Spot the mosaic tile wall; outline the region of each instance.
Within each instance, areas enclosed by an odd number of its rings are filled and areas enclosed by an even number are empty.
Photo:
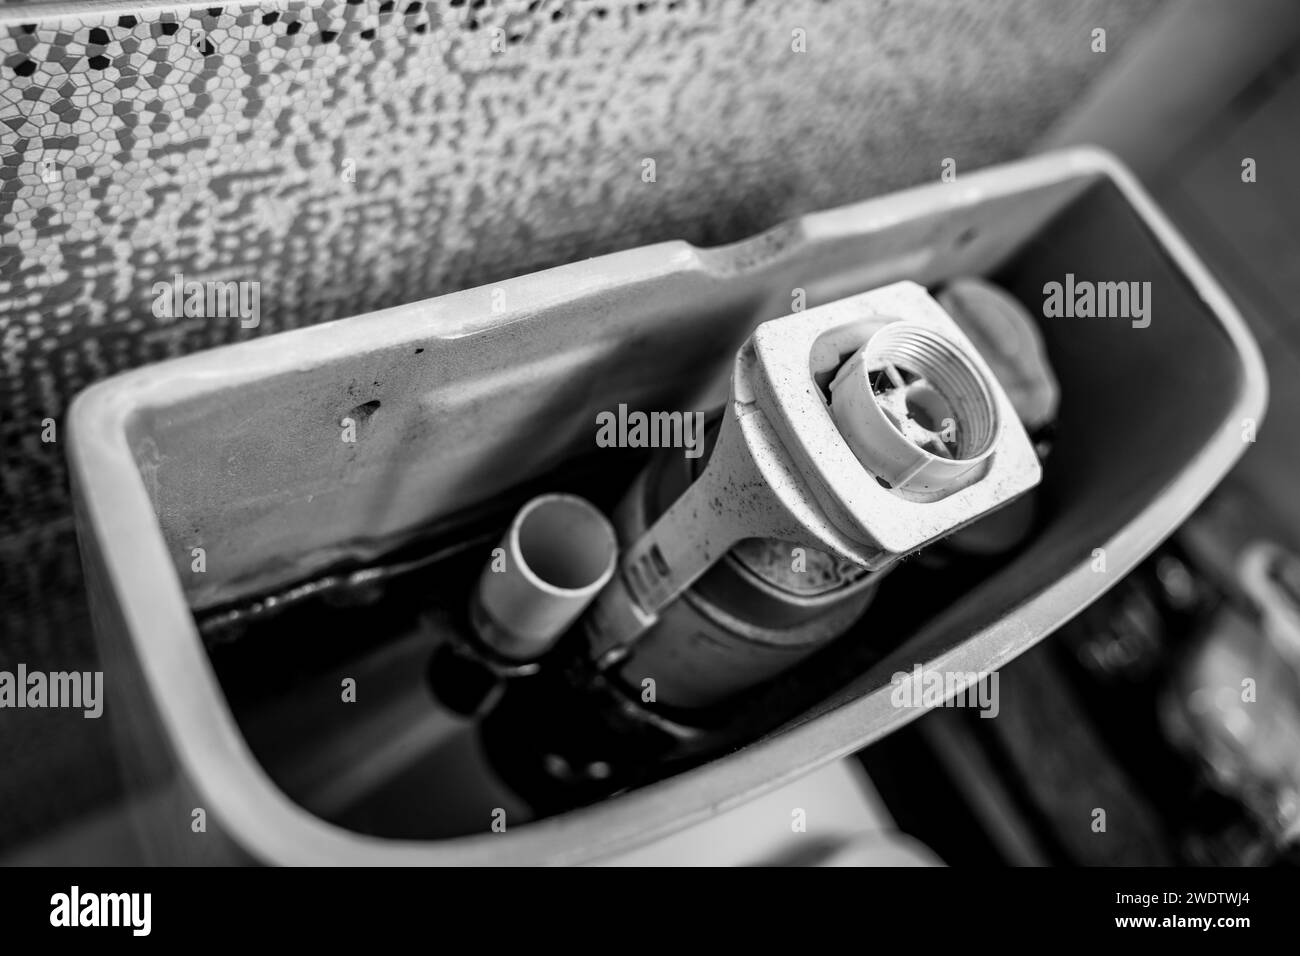
[[[414,300],[587,256],[672,237],[708,245],[742,238],[788,217],[936,177],[945,156],[966,170],[1017,155],[1117,57],[1159,0],[593,0],[323,0],[200,7],[6,2],[0,9],[0,669],[23,661],[52,669],[92,666],[61,444],[41,440],[80,388],[116,371],[207,347]],[[102,798],[114,785],[101,721],[66,724],[11,711],[0,723],[0,842]],[[153,285],[180,272],[187,280],[260,281],[261,324],[245,330],[237,319],[158,319],[152,313]],[[1091,51],[1091,30],[1107,29],[1107,53]],[[645,158],[656,160],[655,183],[642,181]]]

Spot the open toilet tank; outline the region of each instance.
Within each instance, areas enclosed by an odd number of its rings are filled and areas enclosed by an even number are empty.
[[[178,359],[118,376],[83,392],[72,409],[70,450],[81,542],[108,684],[134,705],[114,708],[122,755],[151,824],[139,830],[159,859],[361,864],[591,861],[687,826],[862,747],[922,712],[891,706],[889,675],[915,667],[986,674],[1028,649],[1106,590],[1178,525],[1244,451],[1243,430],[1264,414],[1265,380],[1258,353],[1230,302],[1128,174],[1102,153],[1069,150],[799,219],[744,243],[711,249],[664,242],[480,288]],[[635,470],[617,465],[586,470],[600,413],[619,408],[711,409],[723,404],[736,350],[761,322],[789,314],[795,289],[811,308],[906,279],[932,289],[958,276],[991,277],[1039,316],[1049,284],[1069,280],[1148,279],[1152,321],[1141,328],[1118,318],[1043,317],[1040,328],[1061,388],[1058,440],[1039,487],[1041,522],[1032,540],[953,599],[898,611],[891,628],[863,629],[807,678],[797,709],[728,753],[615,796],[492,834],[485,811],[482,833],[442,838],[375,836],[323,818],[292,799],[258,755],[201,634],[199,620],[321,576],[485,527],[490,541],[503,529],[493,507],[539,489],[565,491],[572,474],[590,496],[618,499]],[[431,582],[448,607],[465,597],[462,581]],[[195,807],[207,812],[208,838],[194,841],[189,824]],[[355,422],[356,441],[339,441],[341,420]]]

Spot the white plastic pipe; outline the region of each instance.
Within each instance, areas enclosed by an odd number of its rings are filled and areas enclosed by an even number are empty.
[[[531,500],[518,513],[479,579],[474,608],[474,621],[480,637],[497,652],[514,661],[532,660],[548,650],[578,617],[613,576],[618,552],[616,533],[605,515],[587,500],[568,494],[547,494]]]

